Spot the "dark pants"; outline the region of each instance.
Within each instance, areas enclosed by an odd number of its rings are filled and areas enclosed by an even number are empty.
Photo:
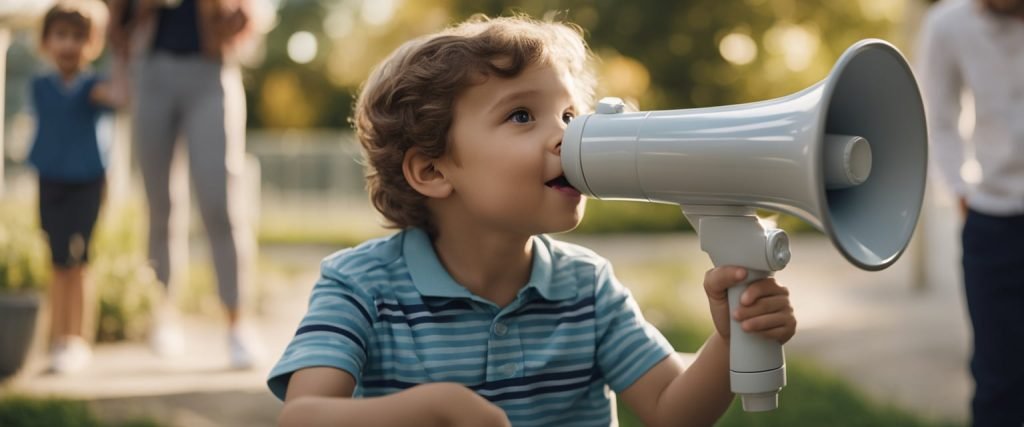
[[[89,245],[94,227],[97,220],[105,186],[105,178],[102,176],[92,181],[77,183],[69,183],[39,178],[39,202],[41,226],[48,236],[52,262],[55,267],[64,268],[73,267],[86,263],[89,258]]]
[[[962,233],[964,278],[967,304],[973,328],[973,353],[970,365],[976,386],[972,402],[973,426],[1024,427],[1024,215],[1000,217],[969,211]]]

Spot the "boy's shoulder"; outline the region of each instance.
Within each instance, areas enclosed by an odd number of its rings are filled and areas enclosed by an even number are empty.
[[[548,249],[551,256],[552,263],[555,268],[560,268],[580,266],[590,266],[596,268],[601,267],[609,263],[609,261],[591,249],[581,245],[561,240],[555,239],[547,235],[538,236]]]
[[[339,250],[323,259],[321,263],[321,274],[326,277],[341,280],[345,280],[368,275],[373,272],[391,268],[402,256],[402,243],[405,232],[401,231],[388,236],[368,240],[356,246]]]
[[[32,86],[36,88],[44,86],[52,86],[54,82],[57,77],[54,71],[44,71],[42,72],[38,72],[32,75],[30,81]]]

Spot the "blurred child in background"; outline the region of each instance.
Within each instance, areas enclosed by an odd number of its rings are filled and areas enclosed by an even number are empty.
[[[63,0],[56,3],[45,15],[42,27],[40,52],[51,65],[50,69],[34,77],[31,82],[31,98],[34,105],[37,127],[29,160],[38,172],[39,208],[42,229],[47,233],[52,256],[51,325],[53,338],[51,368],[54,373],[70,373],[86,368],[91,358],[91,351],[83,329],[85,268],[89,257],[89,243],[104,192],[108,142],[97,135],[98,123],[102,114],[125,103],[127,97],[122,62],[116,58],[112,78],[106,79],[90,69],[89,65],[102,51],[104,30],[108,17],[106,6],[98,0]]]

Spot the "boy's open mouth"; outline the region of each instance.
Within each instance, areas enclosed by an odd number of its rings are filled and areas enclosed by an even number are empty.
[[[545,185],[554,189],[565,192],[570,193],[580,194],[580,192],[571,185],[563,174],[559,176],[546,182]]]

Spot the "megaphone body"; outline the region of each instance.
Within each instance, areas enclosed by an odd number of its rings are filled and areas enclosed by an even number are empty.
[[[758,223],[754,209],[763,208],[795,215],[827,234],[844,257],[858,267],[869,270],[885,269],[899,258],[913,233],[923,199],[927,158],[927,139],[923,106],[913,74],[902,55],[891,45],[881,40],[864,40],[847,49],[826,79],[798,93],[768,101],[720,107],[627,113],[617,100],[602,100],[594,113],[578,117],[569,124],[562,142],[562,162],[567,180],[582,193],[594,198],[644,201],[679,204],[699,234],[702,248],[716,265],[741,265],[750,271],[745,282],[730,289],[730,310],[734,310],[740,293],[750,283],[783,268],[789,260],[788,241],[782,230],[765,229]],[[775,396],[785,382],[782,346],[743,332],[734,320],[731,330],[730,357],[732,390],[743,398],[745,410],[773,409],[778,404]]]

